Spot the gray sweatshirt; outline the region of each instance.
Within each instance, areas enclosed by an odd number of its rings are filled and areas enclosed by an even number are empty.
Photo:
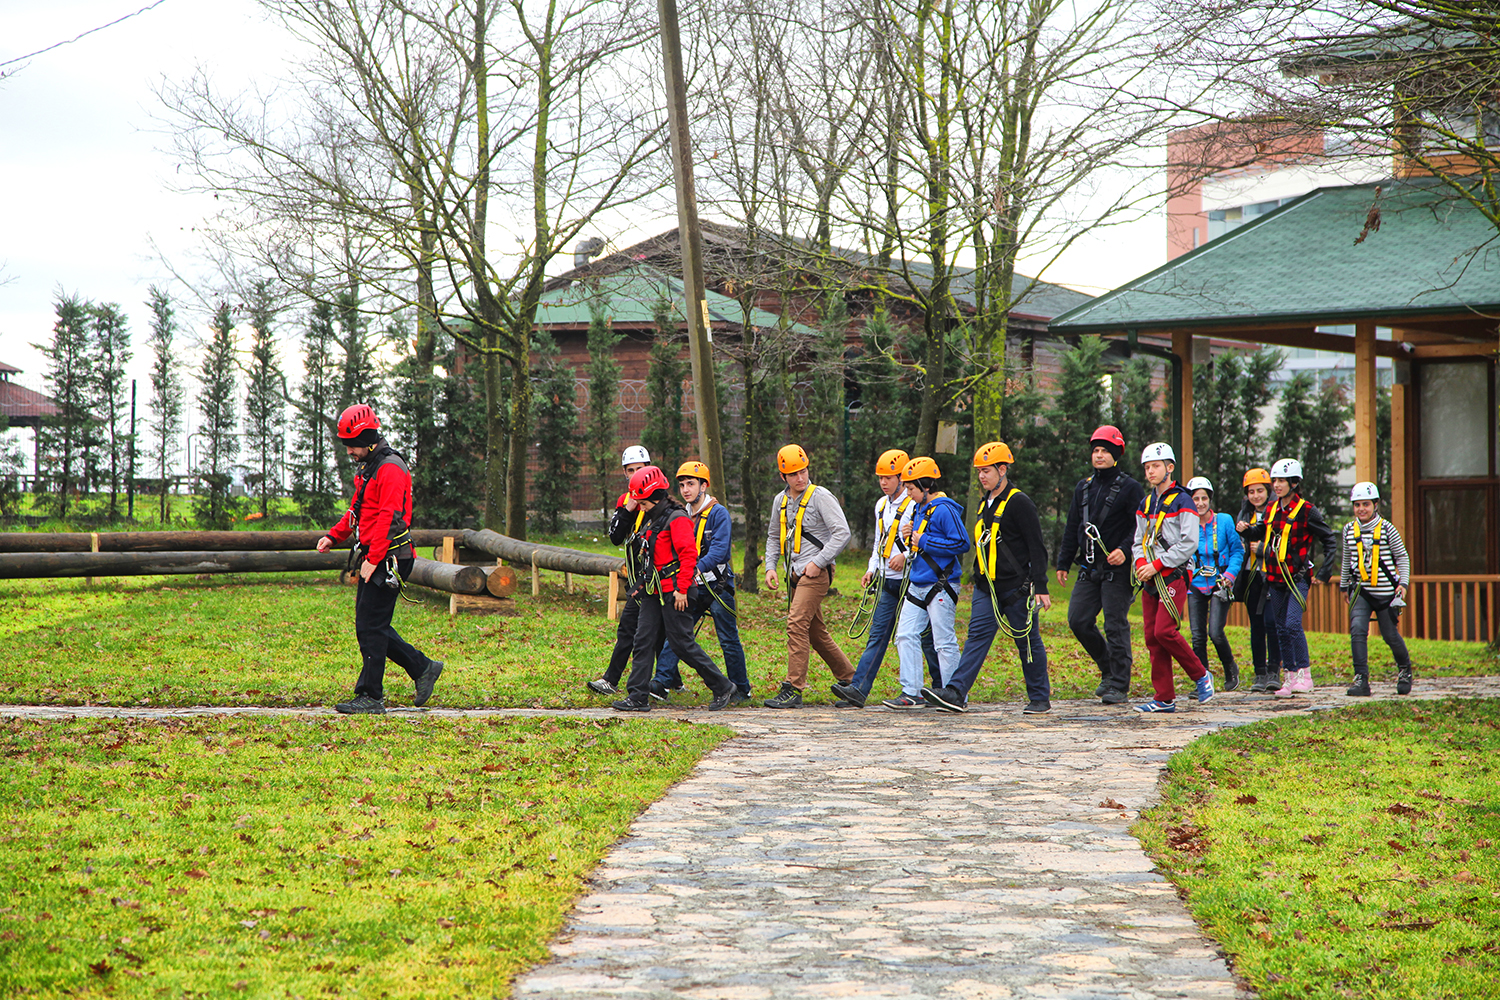
[[[783,510],[786,518],[785,556],[790,565],[791,576],[800,576],[811,561],[826,569],[832,567],[838,555],[850,541],[851,533],[841,507],[834,495],[825,488],[810,484],[803,496],[789,503],[786,491],[779,493],[773,500],[768,526],[764,557],[766,571],[776,570],[783,560],[781,526]],[[802,543],[799,551],[794,551],[797,511],[804,499],[807,503],[802,518]]]

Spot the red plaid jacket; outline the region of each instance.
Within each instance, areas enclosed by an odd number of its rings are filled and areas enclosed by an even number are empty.
[[[1311,572],[1313,543],[1315,539],[1321,543],[1323,550],[1323,563],[1316,576],[1323,582],[1329,581],[1338,557],[1335,532],[1326,524],[1318,508],[1292,493],[1285,501],[1273,503],[1265,534],[1257,540],[1265,542],[1264,556],[1266,577],[1270,582],[1290,586],[1288,577],[1297,578]],[[1280,555],[1285,540],[1284,557]]]

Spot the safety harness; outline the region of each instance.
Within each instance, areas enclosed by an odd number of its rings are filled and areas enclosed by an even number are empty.
[[[912,533],[913,543],[911,552],[924,560],[937,578],[936,584],[921,598],[916,597],[907,590],[904,595],[905,599],[920,608],[926,609],[937,595],[940,590],[947,593],[955,606],[959,603],[957,591],[950,580],[948,572],[927,552],[914,540],[924,532],[940,499],[954,505],[959,506],[943,492],[936,492],[929,495],[927,504],[923,510],[923,519]]]
[[[644,592],[651,594],[661,594],[660,582],[663,577],[671,578],[681,570],[681,560],[674,544],[672,561],[664,566],[657,566],[655,556],[658,539],[663,532],[669,532],[672,522],[680,518],[689,517],[685,510],[677,506],[670,506],[665,517],[655,518],[645,522],[645,530],[643,534],[643,555],[649,560],[650,570],[649,574],[643,582]]]
[[[1284,512],[1279,502],[1276,503],[1272,513],[1267,519],[1264,543],[1267,551],[1274,552],[1278,563],[1284,573],[1288,572],[1285,561],[1290,534],[1290,527],[1307,503],[1306,499],[1299,497],[1289,512]],[[1273,542],[1273,533],[1277,525],[1278,516],[1282,527]]]
[[[393,463],[409,476],[409,469],[402,455],[383,443],[366,458],[362,465],[360,487],[349,510],[353,531],[353,538],[347,568],[348,573],[355,574],[362,556],[369,551],[369,544],[361,540],[360,532],[365,492],[382,466]],[[411,544],[410,525],[410,511],[404,511],[399,507],[393,512],[387,537],[389,542],[386,563],[387,579],[384,585],[401,590],[403,584],[396,566],[396,550]]]
[[[1350,523],[1346,531],[1354,532],[1354,546],[1357,578],[1350,590],[1349,599],[1352,604],[1363,588],[1375,585],[1377,581],[1377,565],[1380,574],[1384,575],[1394,590],[1401,586],[1394,572],[1380,557],[1380,546],[1385,520],[1377,515],[1374,519],[1375,523],[1368,569],[1365,562],[1363,525],[1356,519]],[[1346,533],[1345,546],[1349,547],[1349,539]],[[1391,606],[1389,600],[1384,607]]]
[[[642,568],[639,563],[643,553],[638,550],[642,540],[641,530],[646,511],[642,508],[638,510],[633,528],[625,543],[625,551],[627,567],[627,576],[628,592],[633,594],[638,592],[638,588],[643,582],[641,574]]]
[[[889,528],[885,532],[885,540],[881,547],[881,555],[883,560],[888,562],[893,550],[906,551],[906,546],[899,536],[899,528],[905,512],[912,502],[908,495],[903,497],[899,503],[893,504],[888,496],[883,496],[877,511],[877,520],[883,524],[887,513],[893,511]]]
[[[981,504],[980,516],[976,520],[973,531],[975,541],[977,582],[981,579],[991,596],[991,607],[998,629],[1012,639],[1024,639],[1032,632],[1036,618],[1036,601],[1033,583],[1017,563],[1008,546],[1003,544],[999,524],[1010,501],[1020,490],[1011,485],[1008,490]],[[1000,598],[995,582],[997,574],[997,552],[1004,555],[1011,568],[1022,580],[1022,586],[1026,591],[1026,624],[1020,629],[1015,628],[1001,613]],[[1029,666],[1030,660],[1029,646],[1025,646],[1022,655]]]
[[[1089,564],[1088,568],[1092,569],[1093,561],[1093,548],[1087,543],[1092,539],[1103,549],[1102,537],[1098,527],[1089,517],[1089,504],[1090,488],[1096,476],[1095,472],[1082,481],[1083,489],[1081,507],[1081,520],[1085,538],[1079,545],[1084,554],[1084,561]],[[1123,473],[1117,473],[1106,494],[1102,512],[1098,520],[1101,524],[1107,520],[1122,487]],[[1090,527],[1094,528],[1093,533],[1088,532]]]
[[[810,484],[803,493],[798,504],[792,529],[792,547],[789,552],[787,548],[789,529],[787,510],[789,498],[785,490],[781,495],[779,516],[780,522],[780,553],[788,568],[789,576],[791,572],[791,555],[800,553],[804,537],[821,551],[824,542],[810,532],[804,532],[803,521],[810,499],[819,487]]]

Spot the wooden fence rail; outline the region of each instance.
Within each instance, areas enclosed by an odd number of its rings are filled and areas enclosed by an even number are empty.
[[[1417,575],[1412,577],[1407,606],[1400,619],[1400,631],[1404,637],[1486,642],[1494,638],[1500,625],[1500,575]],[[1304,617],[1304,628],[1311,632],[1342,633],[1348,630],[1347,608],[1335,583],[1312,587]],[[1249,624],[1246,605],[1238,603],[1232,606],[1226,623],[1245,627]]]

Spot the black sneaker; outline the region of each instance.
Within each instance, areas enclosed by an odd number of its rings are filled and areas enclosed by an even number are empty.
[[[959,713],[966,711],[966,704],[954,688],[945,687],[936,689],[924,687],[921,692],[926,703],[931,707],[951,712]]]
[[[1263,673],[1257,672],[1249,690],[1253,693],[1260,693],[1268,691],[1269,678],[1267,674]]]
[[[670,692],[664,685],[652,680],[649,685],[648,689],[649,697],[654,700],[664,703],[670,702]]]
[[[1397,694],[1402,695],[1409,694],[1412,688],[1413,674],[1410,665],[1398,668],[1397,689]]]
[[[897,710],[904,710],[925,709],[927,705],[923,698],[904,693],[895,698],[884,700],[882,704],[886,707]]]
[[[1050,702],[1043,700],[1035,700],[1030,702],[1023,710],[1023,714],[1033,715],[1050,713]]]
[[[731,685],[721,693],[713,698],[708,707],[708,711],[714,712],[723,710],[729,707],[732,702],[735,695],[738,694],[738,689]]]
[[[1108,705],[1115,705],[1125,703],[1128,699],[1127,692],[1115,688],[1109,688],[1101,697],[1102,703]]]
[[[842,704],[835,707],[848,707],[861,708],[865,707],[867,696],[851,683],[836,683],[831,686],[831,691],[835,697],[841,700]]]
[[[750,701],[750,694],[741,691],[736,687],[730,697],[729,708],[737,707]]]
[[[588,681],[586,686],[592,693],[603,695],[610,695],[619,694],[618,689],[615,684],[610,682],[606,679],[602,678]]]
[[[1096,697],[1102,697],[1111,689],[1107,679],[1101,679],[1100,683],[1096,688],[1094,693]]]
[[[623,712],[648,712],[651,708],[650,698],[644,695],[633,695],[613,703],[611,708]]]
[[[1346,691],[1346,696],[1355,697],[1370,697],[1372,694],[1369,684],[1367,674],[1356,674],[1351,685]]]
[[[778,694],[764,702],[765,707],[776,709],[793,709],[802,707],[802,696],[801,691],[789,683],[784,682]]]
[[[1235,665],[1226,665],[1224,668],[1224,681],[1223,690],[1226,692],[1232,692],[1238,689],[1240,681],[1240,676],[1237,664]]]
[[[350,701],[336,704],[335,709],[339,714],[384,714],[386,710],[384,700],[372,698],[365,695],[357,695]]]
[[[416,680],[416,692],[413,704],[418,707],[425,705],[432,695],[435,684],[444,669],[444,661],[430,661],[429,665]]]

